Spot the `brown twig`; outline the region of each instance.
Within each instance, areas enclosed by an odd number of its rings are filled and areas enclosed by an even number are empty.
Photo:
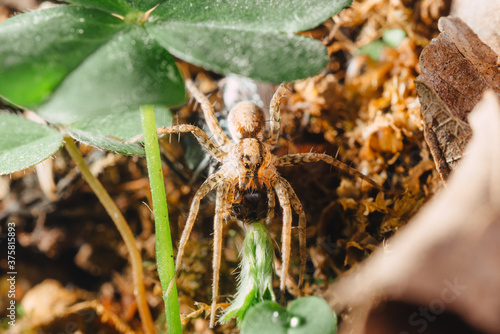
[[[145,333],[150,334],[154,334],[155,332],[152,316],[145,295],[145,289],[143,281],[143,272],[141,256],[136,244],[134,236],[130,228],[122,214],[110,196],[97,178],[92,174],[81,153],[77,147],[74,141],[71,137],[64,137],[65,147],[86,181],[96,195],[115,224],[125,244],[130,255],[130,260],[133,274],[134,292],[140,317],[142,321],[142,326]]]

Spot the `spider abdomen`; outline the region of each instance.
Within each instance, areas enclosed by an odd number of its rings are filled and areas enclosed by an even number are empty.
[[[256,138],[262,140],[265,129],[265,119],[263,111],[255,103],[248,101],[243,101],[234,106],[229,113],[228,118],[228,124],[230,133],[235,142],[239,142],[242,138]]]

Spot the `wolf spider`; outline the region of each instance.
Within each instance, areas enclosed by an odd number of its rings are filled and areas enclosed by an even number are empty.
[[[229,131],[233,140],[232,143],[219,125],[212,106],[206,97],[199,91],[191,80],[186,80],[187,87],[191,94],[201,106],[208,126],[213,136],[213,140],[201,129],[193,125],[183,124],[158,129],[157,134],[182,133],[191,132],[207,152],[220,163],[219,169],[213,174],[209,176],[194,195],[187,220],[180,240],[175,265],[177,275],[179,270],[185,248],[199,210],[200,202],[210,191],[216,189],[216,206],[214,220],[213,284],[210,326],[214,327],[219,289],[219,275],[221,259],[223,222],[231,213],[232,205],[241,202],[244,194],[254,191],[262,191],[267,193],[268,209],[266,221],[270,222],[274,216],[275,200],[276,195],[282,210],[283,221],[282,232],[282,261],[280,287],[283,296],[287,279],[291,248],[292,208],[299,217],[298,227],[301,264],[300,268],[299,287],[303,284],[306,260],[306,216],[300,201],[288,181],[281,176],[275,167],[282,166],[291,166],[304,163],[322,161],[334,166],[351,175],[359,177],[380,190],[379,185],[356,170],[326,154],[310,153],[288,154],[280,157],[273,155],[271,151],[277,143],[280,130],[280,100],[287,90],[286,85],[280,85],[274,95],[270,104],[269,132],[264,140],[266,120],[263,111],[256,104],[247,101],[236,104],[230,111],[228,117]],[[173,280],[167,291],[168,296],[173,284]],[[137,141],[139,137],[132,140]]]

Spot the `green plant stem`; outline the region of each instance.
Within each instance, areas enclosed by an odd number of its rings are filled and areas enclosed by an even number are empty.
[[[155,225],[157,267],[160,281],[165,292],[171,281],[175,276],[175,271],[172,242],[169,221],[163,174],[161,166],[160,154],[153,106],[149,105],[143,105],[140,109],[148,171],[150,183]],[[174,280],[173,288],[168,296],[163,295],[168,333],[173,334],[181,333],[181,326],[176,284]]]
[[[145,289],[143,281],[143,272],[141,256],[136,244],[134,236],[128,224],[118,208],[110,196],[100,182],[91,172],[80,151],[71,137],[67,136],[64,140],[66,149],[80,171],[83,177],[89,185],[115,224],[125,244],[130,255],[130,259],[134,284],[134,292],[140,317],[142,321],[142,326],[145,333],[150,334],[155,334],[154,325],[150,310],[148,306],[145,293]]]

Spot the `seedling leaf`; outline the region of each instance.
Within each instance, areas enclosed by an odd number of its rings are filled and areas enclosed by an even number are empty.
[[[121,15],[125,15],[132,11],[133,7],[129,1],[125,0],[71,0],[70,3],[81,5],[85,7],[93,8],[101,10],[109,13],[113,13]]]
[[[260,303],[251,308],[247,313],[241,324],[241,333],[248,334],[256,333],[261,334],[281,333],[288,334],[335,334],[337,325],[336,317],[326,302],[321,298],[313,296],[300,298],[290,303],[287,309],[274,302],[268,301]]]
[[[293,334],[308,334],[312,333],[323,334],[332,334],[336,333],[337,323],[336,317],[325,300],[319,297],[313,296],[300,298],[293,301],[289,304],[287,310],[290,313],[297,318],[299,322],[296,327],[290,328],[288,333]]]
[[[320,42],[290,33],[312,28],[350,4],[352,0],[321,0],[311,3],[300,0],[278,0],[271,2],[252,0],[203,0],[190,2],[182,0],[102,0],[73,0],[77,6],[63,6],[21,14],[0,24],[0,45],[10,45],[0,50],[0,77],[0,95],[12,104],[33,109],[50,122],[65,125],[76,122],[88,116],[108,113],[128,107],[135,108],[145,104],[179,104],[186,98],[181,76],[169,51],[186,60],[221,73],[235,73],[261,80],[274,82],[289,81],[317,74],[324,68],[328,59],[326,49]],[[153,9],[149,18],[144,27],[145,13]]]
[[[301,0],[279,0],[270,2],[255,0],[206,0],[196,1],[173,0],[164,3],[154,10],[147,25],[148,30],[165,48],[178,57],[205,68],[224,74],[234,73],[264,81],[275,82],[290,81],[315,75],[325,68],[328,59],[325,47],[319,41],[290,33],[311,29],[351,4],[352,0],[324,0],[312,2],[305,2]]]
[[[124,16],[133,12],[145,12],[160,4],[165,2],[167,0],[71,0],[68,2],[75,4],[81,5],[87,7],[99,9],[107,12],[112,13],[118,14]]]
[[[0,94],[14,104],[30,108],[44,102],[58,85],[89,56],[99,48],[120,29],[124,27],[124,22],[106,13],[90,9],[70,6],[61,6],[54,8],[21,14],[7,20],[0,25],[0,69]]]
[[[8,174],[17,171],[23,170],[39,163],[51,156],[59,149],[62,144],[62,135],[56,130],[47,126],[33,122],[14,114],[6,113],[0,113],[0,147],[0,175]]]
[[[84,116],[104,114],[127,108],[136,109],[145,102],[171,105],[183,101],[185,97],[185,92],[182,79],[172,56],[140,27],[131,24],[129,29],[120,32],[93,54],[64,80],[47,103],[40,107],[38,112],[43,118],[55,123],[69,124],[79,120]]]
[[[283,323],[287,323],[288,313],[285,308],[284,308],[275,302],[269,301],[265,301],[254,306],[248,310],[241,324],[240,330],[244,334],[252,334],[256,333],[261,334],[287,334],[287,328]]]
[[[376,40],[372,42],[362,46],[357,50],[357,54],[370,56],[369,57],[374,61],[378,61],[379,60],[383,50],[386,45],[382,40]]]
[[[289,81],[314,75],[324,69],[328,60],[326,49],[321,43],[313,39],[298,35],[261,31],[248,31],[225,28],[213,27],[196,23],[172,22],[164,22],[156,25],[147,25],[148,32],[164,47],[176,56],[192,63],[223,74],[235,73],[245,76],[264,81],[274,82]]]
[[[397,48],[402,42],[406,35],[405,31],[401,29],[389,29],[384,32],[384,33],[382,37],[383,42],[389,46],[393,48]]]
[[[0,24],[0,45],[6,45],[10,47],[0,49],[0,95],[14,104],[33,109],[50,122],[58,124],[70,124],[91,115],[105,114],[128,107],[137,109],[142,103],[175,105],[185,100],[185,91],[181,75],[172,56],[152,38],[146,32],[142,26],[128,23],[107,13],[94,9],[71,6],[60,6],[52,9],[41,10],[19,15]]]
[[[271,1],[253,0],[199,0],[195,1],[177,0],[170,0],[165,2],[152,12],[152,20],[159,19],[173,22],[198,23],[202,26],[243,30],[278,32],[292,33],[312,29],[351,4],[353,0],[317,0],[313,1],[293,0],[275,0]]]

